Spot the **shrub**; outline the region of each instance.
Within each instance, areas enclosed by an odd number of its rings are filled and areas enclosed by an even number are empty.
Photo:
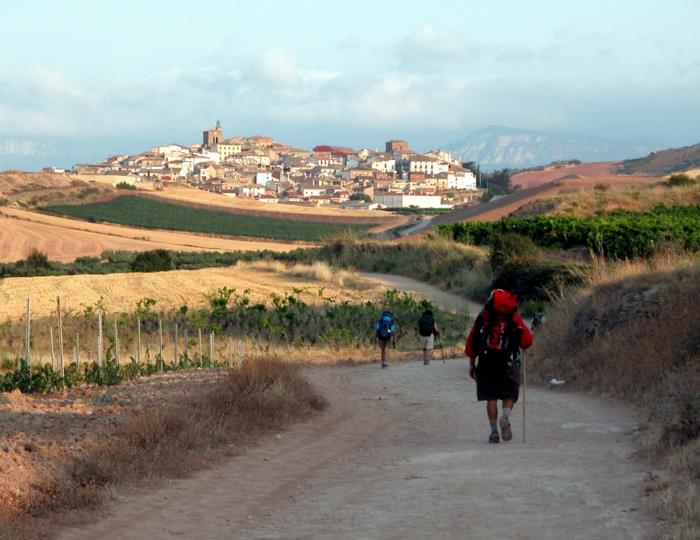
[[[693,179],[686,174],[675,174],[670,176],[668,180],[664,184],[668,187],[687,186],[694,185],[698,182],[694,179]]]
[[[115,185],[116,189],[127,190],[137,190],[136,186],[125,181],[120,182]]]
[[[148,251],[142,252],[136,255],[131,265],[131,270],[135,272],[154,272],[170,270],[174,268],[173,260],[170,252],[162,249]]]
[[[530,238],[516,234],[497,234],[492,237],[490,242],[491,254],[490,252],[489,262],[493,271],[498,272],[503,266],[509,262],[522,261],[530,261],[538,258],[539,253],[537,248]]]

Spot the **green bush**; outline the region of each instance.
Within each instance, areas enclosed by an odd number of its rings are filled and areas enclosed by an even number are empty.
[[[694,185],[698,182],[686,174],[675,174],[670,176],[668,180],[664,184],[669,187],[685,186]]]
[[[137,190],[136,186],[132,184],[125,181],[121,181],[115,185],[116,189],[127,190]]]
[[[170,252],[163,249],[158,249],[139,253],[138,253],[131,264],[131,270],[134,272],[157,272],[170,270],[174,268],[173,260]]]
[[[493,271],[497,272],[510,262],[524,261],[530,261],[538,258],[539,252],[537,248],[530,238],[521,235],[509,233],[510,234],[496,234],[491,237],[490,244],[491,251],[489,258],[489,263]]]

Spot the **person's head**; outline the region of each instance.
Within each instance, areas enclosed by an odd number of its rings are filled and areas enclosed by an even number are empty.
[[[427,309],[423,312],[423,316],[432,316],[433,314],[432,310],[428,309]]]
[[[491,293],[488,301],[486,305],[491,310],[504,314],[511,314],[517,310],[517,299],[516,295],[503,289],[494,289]]]

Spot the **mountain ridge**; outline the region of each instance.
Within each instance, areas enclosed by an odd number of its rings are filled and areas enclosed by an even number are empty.
[[[542,166],[553,162],[576,159],[586,162],[619,161],[645,155],[657,149],[657,144],[652,141],[628,139],[614,139],[541,130],[534,130],[501,126],[488,126],[473,132],[463,139],[440,147],[463,161],[475,161],[485,170],[508,168],[524,168]]]

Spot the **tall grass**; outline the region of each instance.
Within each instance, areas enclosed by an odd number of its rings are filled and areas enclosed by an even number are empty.
[[[622,262],[612,266],[599,259],[585,277],[585,286],[564,296],[553,306],[532,350],[531,372],[535,381],[544,384],[552,378],[564,379],[569,387],[598,393],[633,403],[640,408],[645,419],[640,440],[646,456],[673,470],[672,481],[647,488],[658,492],[657,502],[669,520],[665,538],[686,539],[700,536],[700,498],[696,489],[700,478],[700,307],[700,260],[666,255],[648,261]]]

